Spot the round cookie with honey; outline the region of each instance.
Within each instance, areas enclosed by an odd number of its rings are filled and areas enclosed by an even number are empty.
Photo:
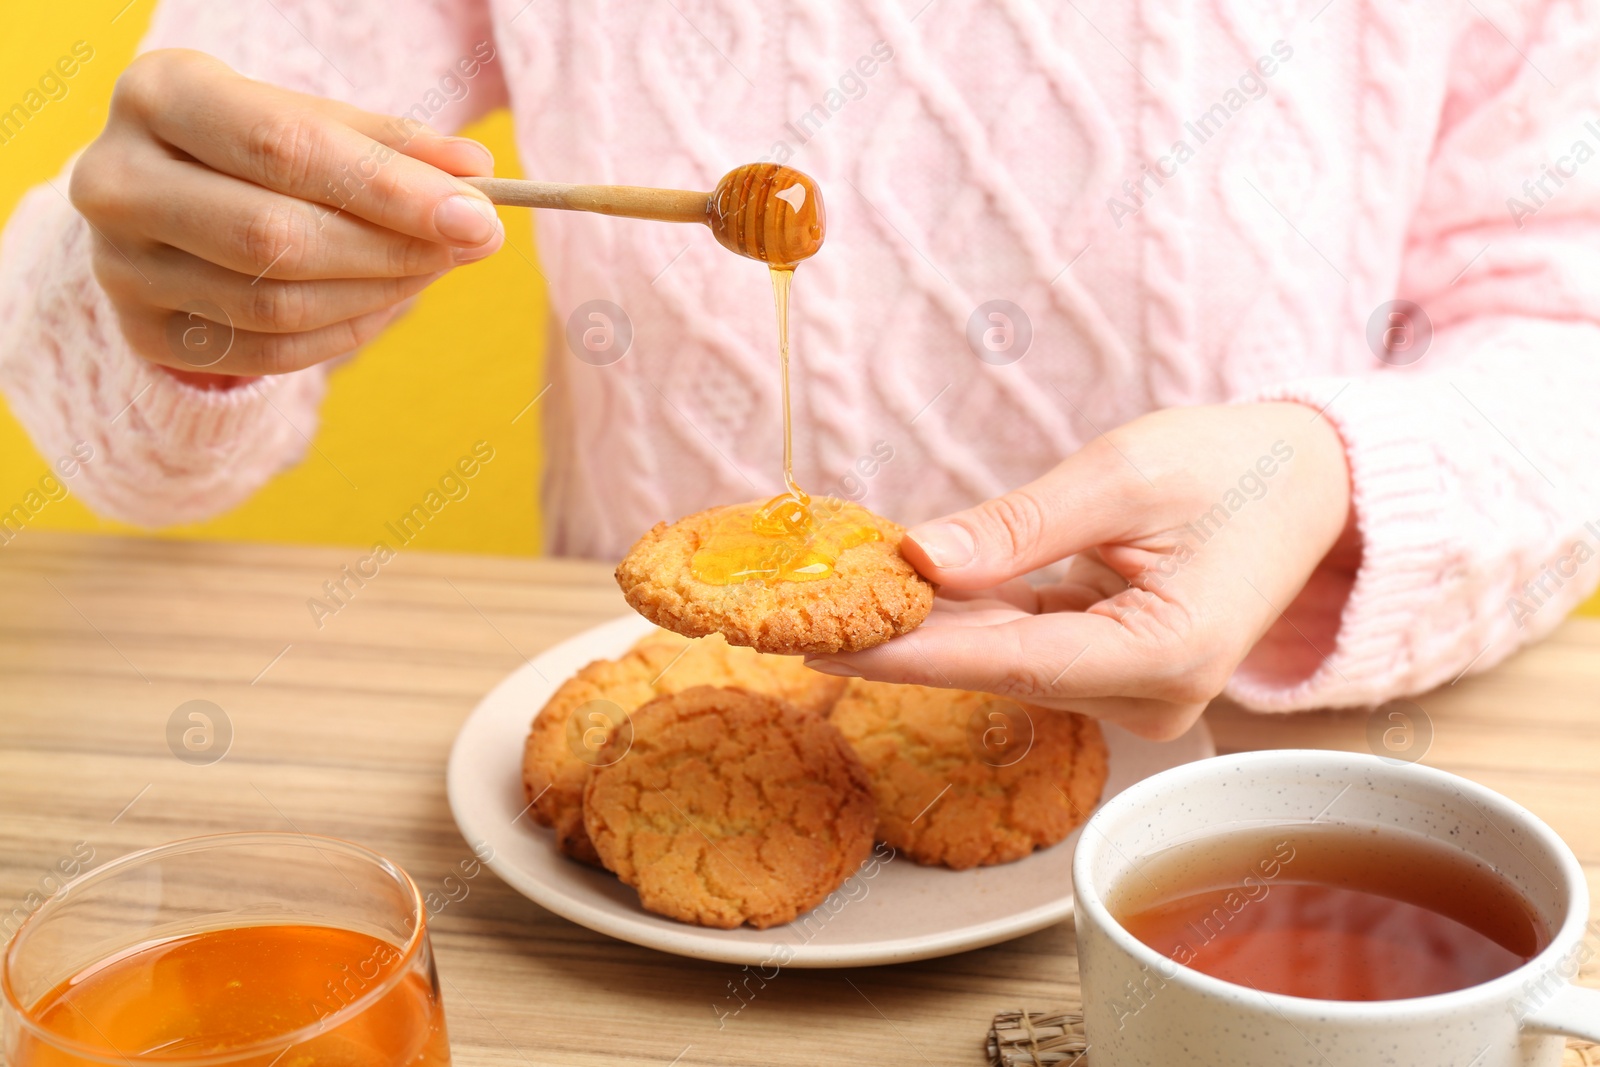
[[[613,727],[626,727],[630,713],[657,696],[700,685],[735,686],[772,696],[805,711],[826,715],[847,682],[812,671],[796,658],[763,655],[750,648],[731,646],[719,636],[693,640],[659,629],[641,639],[618,659],[592,661],[561,685],[534,718],[524,747],[523,780],[533,819],[555,830],[558,847],[568,856],[595,865],[600,863],[582,823],[582,794],[591,769],[619,758],[628,733],[612,738]]]
[[[584,825],[604,865],[637,891],[645,909],[686,922],[727,929],[747,923],[760,929],[789,922],[818,905],[860,865],[872,848],[875,820],[872,793],[864,768],[839,731],[822,715],[796,710],[770,698],[735,689],[698,687],[652,700],[633,714],[633,741],[627,757],[592,772],[584,795]]]
[[[744,570],[725,566],[715,580],[707,580],[703,549],[715,548],[714,538],[761,506],[748,504],[705,510],[672,524],[659,523],[635,544],[615,572],[626,602],[657,625],[690,637],[719,633],[731,643],[774,654],[797,655],[855,651],[878,645],[923,623],[931,608],[935,589],[899,552],[905,528],[856,505],[833,502],[833,509],[825,511],[870,537],[823,555],[774,540],[769,551],[754,537],[743,546],[753,557]]]
[[[852,680],[830,716],[868,768],[879,813],[878,838],[918,863],[960,869],[1013,861],[1061,841],[1086,819],[1098,801],[1107,776],[1107,750],[1098,722],[1077,714],[1034,707],[984,693]]]

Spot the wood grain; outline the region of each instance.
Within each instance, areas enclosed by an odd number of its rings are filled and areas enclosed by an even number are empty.
[[[0,909],[17,908],[78,841],[89,842],[98,864],[129,850],[203,832],[289,828],[353,839],[396,858],[426,891],[439,892],[471,850],[456,831],[444,797],[444,764],[453,735],[478,700],[510,670],[552,643],[627,610],[603,564],[401,552],[319,627],[307,606],[360,550],[207,544],[24,532],[0,553]],[[784,971],[741,1009],[729,989],[738,968],[680,959],[616,942],[550,915],[483,871],[431,920],[457,1063],[468,1065],[827,1063],[982,1064],[986,1026],[1003,1009],[1062,1009],[1078,999],[1071,923],[987,949],[920,964],[827,972]],[[1492,671],[1416,700],[1434,727],[1426,761],[1500,789],[1550,822],[1576,850],[1594,882],[1600,870],[1600,819],[1594,770],[1600,766],[1600,620],[1571,619],[1550,639]],[[1365,713],[1256,716],[1221,703],[1207,712],[1222,751],[1284,746],[1367,749]],[[168,748],[165,729],[174,709],[189,699],[211,700],[225,711],[235,734],[225,758],[204,767],[179,761]]]
[[[481,191],[496,204],[514,206],[584,211],[640,219],[688,223],[705,223],[708,219],[710,193],[616,185],[583,185],[498,178],[464,178],[465,182]]]

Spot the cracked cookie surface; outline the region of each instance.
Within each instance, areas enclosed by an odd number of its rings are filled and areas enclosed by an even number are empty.
[[[761,928],[789,922],[817,905],[860,865],[872,848],[875,820],[873,798],[864,768],[839,731],[825,718],[743,690],[700,687],[651,700],[633,715],[633,744],[626,758],[592,772],[583,806],[586,829],[604,865],[637,891],[645,909],[683,921],[731,929],[745,923]]]
[[[572,858],[595,865],[601,864],[583,826],[582,795],[592,767],[614,758],[604,748],[606,732],[624,712],[629,714],[654,697],[698,686],[732,686],[770,695],[806,711],[825,715],[845,687],[845,680],[810,671],[798,658],[767,656],[748,648],[731,646],[718,635],[693,640],[661,629],[643,637],[618,659],[593,661],[559,686],[533,720],[525,746],[522,775],[534,820],[555,830],[558,848]]]
[[[1107,776],[1107,750],[1098,722],[1077,714],[1034,707],[984,693],[852,680],[830,715],[860,757],[870,776],[879,816],[878,838],[919,863],[961,869],[1009,862],[1061,841],[1086,819],[1098,801]]]
[[[763,652],[792,655],[855,651],[872,647],[920,625],[931,609],[935,588],[903,558],[898,548],[905,531],[900,525],[868,512],[883,538],[842,550],[830,576],[810,581],[754,581],[728,585],[712,584],[694,577],[690,562],[727,508],[712,508],[671,524],[659,523],[634,545],[615,572],[627,603],[657,625],[690,637],[720,632],[731,644],[753,647]]]

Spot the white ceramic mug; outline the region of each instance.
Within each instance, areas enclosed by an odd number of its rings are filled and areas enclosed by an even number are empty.
[[[1095,1067],[1143,1067],[1180,1063],[1188,1067],[1359,1067],[1558,1067],[1567,1034],[1600,1042],[1600,993],[1571,983],[1591,950],[1583,944],[1588,917],[1588,890],[1576,857],[1548,826],[1511,800],[1470,781],[1435,769],[1346,752],[1278,750],[1217,757],[1180,766],[1144,780],[1111,799],[1090,820],[1075,854],[1076,929],[1090,1063]],[[1107,895],[1136,869],[1136,861],[1171,845],[1231,829],[1313,822],[1402,828],[1453,844],[1489,864],[1518,889],[1552,933],[1549,945],[1525,965],[1490,981],[1446,994],[1377,1002],[1323,1001],[1257,991],[1182,966],[1145,945],[1120,926],[1107,907]]]

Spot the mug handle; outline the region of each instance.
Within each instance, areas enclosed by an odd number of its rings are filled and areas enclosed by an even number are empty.
[[[1531,1029],[1600,1042],[1600,991],[1563,982],[1553,996],[1523,1018],[1523,1025]]]

